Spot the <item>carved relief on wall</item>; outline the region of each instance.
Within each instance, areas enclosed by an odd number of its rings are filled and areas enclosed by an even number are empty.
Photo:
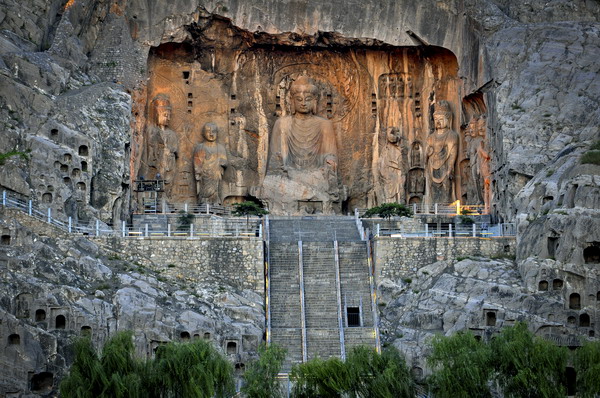
[[[276,213],[296,214],[341,212],[385,202],[422,202],[431,194],[430,202],[445,201],[454,195],[454,166],[450,157],[438,164],[449,146],[440,144],[428,134],[433,128],[433,104],[446,100],[457,110],[459,96],[456,58],[449,51],[439,48],[424,49],[416,47],[394,48],[385,50],[344,48],[338,49],[270,46],[252,42],[274,38],[249,35],[229,26],[226,21],[214,21],[192,33],[194,45],[168,43],[152,49],[148,64],[149,76],[147,99],[148,121],[145,131],[145,151],[139,169],[132,172],[150,179],[158,172],[167,180],[166,200],[170,202],[202,202],[228,203],[248,199],[262,199]],[[214,169],[198,160],[212,151],[202,149],[205,142],[202,132],[206,123],[213,123],[219,131],[214,145],[218,154]],[[152,102],[159,95],[167,97],[171,108],[168,124],[159,125]],[[284,179],[287,185],[283,190],[279,183],[265,191],[265,180]],[[165,139],[155,133],[168,131],[173,139]],[[205,180],[204,167],[213,170],[212,177]],[[458,128],[458,122],[447,122],[452,133]],[[451,133],[435,133],[431,136],[442,135],[453,137]],[[431,185],[427,181],[442,184],[443,188]]]
[[[491,181],[490,158],[487,140],[487,123],[485,115],[486,111],[486,107],[481,94],[477,93],[466,97],[463,101],[463,107],[467,121],[466,126],[463,131],[462,138],[462,145],[463,149],[460,163],[461,171],[461,187],[462,193],[461,198],[463,203],[478,205],[483,205],[483,211],[487,213],[489,212],[491,201]]]

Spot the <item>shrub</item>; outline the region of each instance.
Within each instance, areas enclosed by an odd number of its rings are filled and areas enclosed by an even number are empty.
[[[411,217],[413,214],[409,208],[402,204],[396,203],[384,203],[384,204],[377,206],[371,208],[367,210],[363,216],[365,218],[370,218],[374,216],[379,216],[379,217],[388,219],[393,216],[407,217]]]

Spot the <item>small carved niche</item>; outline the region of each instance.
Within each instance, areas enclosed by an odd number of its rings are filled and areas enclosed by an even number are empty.
[[[209,332],[205,332],[203,335],[203,339],[208,340],[211,338],[211,334]]]
[[[89,326],[82,326],[81,329],[81,335],[84,336],[91,336],[92,332],[92,328]]]
[[[538,290],[541,291],[548,291],[548,281],[543,280],[539,282],[538,286]]]
[[[56,129],[51,129],[50,134],[52,138],[57,138],[58,136],[58,130]]]
[[[3,245],[10,245],[11,237],[12,236],[3,234],[0,239],[0,244]]]
[[[53,379],[53,373],[49,372],[43,372],[34,374],[31,380],[31,391],[37,393],[43,393],[50,392],[52,389],[54,380]]]
[[[81,164],[81,170],[85,172],[89,171],[88,170],[88,163],[84,161],[82,161]]]
[[[497,323],[496,316],[496,311],[492,311],[488,310],[487,312],[486,310],[486,326],[496,326],[496,321]]]
[[[584,262],[590,264],[599,264],[600,262],[600,242],[594,242],[593,244],[585,248],[583,251]]]
[[[63,315],[57,315],[55,319],[55,329],[65,329],[66,327],[66,317]]]
[[[561,290],[563,286],[563,280],[559,279],[554,279],[553,282],[553,290]]]
[[[229,355],[234,355],[238,353],[238,345],[236,341],[228,341],[226,344],[226,353]]]
[[[554,259],[556,255],[557,250],[559,246],[559,237],[555,236],[551,236],[547,238],[547,244],[548,258]]]
[[[8,344],[11,345],[20,345],[20,335],[18,334],[12,334],[8,336]]]
[[[64,164],[61,164],[60,167],[60,171],[64,173],[67,173],[69,170],[68,166]]]
[[[38,309],[35,313],[35,321],[37,322],[41,322],[46,320],[46,311],[42,309]]]
[[[66,152],[63,156],[63,161],[66,163],[70,163],[72,160],[72,155],[67,153]]]
[[[82,145],[80,146],[79,147],[78,152],[80,156],[89,156],[89,149],[87,145]]]
[[[78,182],[77,185],[77,189],[84,192],[86,189],[86,184],[83,182]]]
[[[42,202],[45,203],[52,203],[52,200],[53,198],[51,193],[50,193],[47,192],[42,195]]]
[[[182,340],[186,341],[190,340],[190,333],[186,331],[182,331],[180,334],[181,341]]]
[[[590,316],[586,313],[584,313],[580,315],[579,320],[579,326],[582,327],[589,327],[590,325]]]
[[[581,309],[581,299],[579,294],[577,293],[572,293],[569,297],[569,308],[572,309],[577,310]]]

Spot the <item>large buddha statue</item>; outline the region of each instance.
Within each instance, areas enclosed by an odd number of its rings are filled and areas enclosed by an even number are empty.
[[[434,132],[429,135],[427,139],[427,159],[426,168],[427,190],[426,194],[429,199],[430,203],[448,204],[455,201],[454,177],[455,165],[458,150],[459,138],[458,134],[452,129],[452,113],[450,105],[447,101],[439,101],[435,108],[433,116],[434,122]]]
[[[271,212],[286,214],[334,213],[340,201],[340,190],[337,172],[337,150],[335,133],[333,123],[327,119],[317,116],[318,88],[305,76],[301,76],[290,85],[291,115],[282,116],[275,123],[270,138],[266,175],[262,185],[256,192],[256,196],[268,202]]]

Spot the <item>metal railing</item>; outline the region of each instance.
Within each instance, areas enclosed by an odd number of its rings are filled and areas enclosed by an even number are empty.
[[[446,224],[442,227],[438,228],[432,228],[425,224],[423,230],[417,230],[398,228],[387,228],[381,227],[379,223],[375,227],[374,236],[379,237],[387,236],[396,238],[419,237],[450,237],[454,238],[469,237],[486,238],[511,237],[516,235],[516,231],[515,224],[511,223],[490,224],[483,222],[482,223],[462,224]]]
[[[406,206],[412,210],[413,214],[426,214],[453,215],[460,214],[460,209],[467,207],[478,207],[476,206],[460,206],[460,204],[452,203],[435,203],[430,205],[423,203],[413,203]],[[356,208],[354,213],[358,212],[359,217],[361,217],[365,214],[368,209],[366,208]]]
[[[143,224],[138,226],[128,225],[124,220],[119,227],[115,228],[98,220],[86,224],[77,222],[71,217],[57,216],[50,207],[42,210],[34,204],[32,200],[4,191],[2,195],[2,206],[19,210],[34,218],[54,226],[65,232],[89,236],[104,236],[150,238],[154,237],[184,238],[223,237],[251,238],[255,237],[262,238],[263,234],[261,219],[253,217],[248,219],[230,220],[224,226],[222,220],[205,220],[202,226],[196,228],[192,222],[186,229],[168,224],[165,229],[157,229],[149,224]]]

